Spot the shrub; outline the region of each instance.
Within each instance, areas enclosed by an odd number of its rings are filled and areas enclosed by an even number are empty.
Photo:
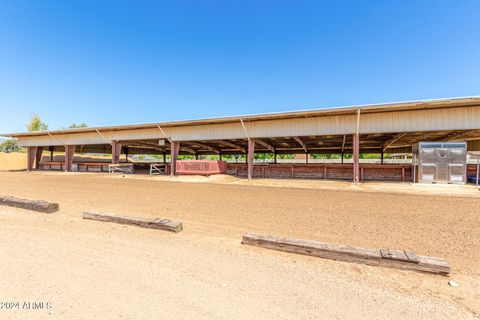
[[[17,152],[21,150],[17,143],[17,140],[13,139],[10,139],[5,141],[0,144],[0,152],[10,153],[13,152]]]

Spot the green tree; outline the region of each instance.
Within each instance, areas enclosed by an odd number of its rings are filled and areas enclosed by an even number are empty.
[[[26,126],[28,131],[32,132],[33,131],[43,131],[48,130],[48,124],[45,123],[41,120],[40,116],[34,113],[35,114],[32,114],[30,122]]]
[[[311,156],[315,159],[337,159],[341,158],[341,155],[337,154],[311,154]]]
[[[377,153],[360,153],[359,156],[359,158],[364,159],[379,159],[381,158],[381,154]]]
[[[194,160],[195,158],[195,156],[193,155],[178,155],[177,159],[180,160]]]
[[[10,153],[13,152],[17,152],[21,150],[17,143],[17,140],[13,139],[8,139],[10,140],[6,140],[0,144],[0,152]]]
[[[274,155],[271,153],[255,153],[254,158],[255,159],[259,160],[263,160],[265,162],[274,158]]]
[[[293,159],[295,158],[295,154],[278,154],[278,156],[277,154],[278,158],[283,159]]]
[[[75,124],[77,123],[72,123],[68,128],[72,129],[77,128],[84,128],[89,126],[87,124],[82,122],[83,123]]]

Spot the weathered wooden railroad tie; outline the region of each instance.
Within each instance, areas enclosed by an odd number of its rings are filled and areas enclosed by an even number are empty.
[[[336,260],[370,265],[404,269],[442,275],[447,275],[451,272],[448,262],[440,258],[424,256],[418,256],[412,251],[395,250],[385,249],[368,249],[342,245],[327,244],[314,241],[292,239],[252,233],[248,233],[243,236],[242,244],[256,246],[275,250]]]
[[[90,219],[99,221],[116,223],[129,225],[133,225],[145,228],[159,229],[164,230],[175,232],[179,232],[183,230],[183,226],[182,222],[175,222],[168,219],[163,218],[149,219],[137,217],[121,216],[109,213],[97,212],[83,212],[83,219]]]
[[[55,212],[59,210],[59,203],[53,203],[42,200],[36,200],[22,199],[9,196],[0,196],[0,205],[4,205],[14,207],[30,210],[46,213],[51,213]]]

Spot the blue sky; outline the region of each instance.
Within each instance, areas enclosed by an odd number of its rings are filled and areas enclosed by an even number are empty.
[[[38,113],[53,129],[69,126],[72,122],[85,122],[91,126],[151,122],[360,104],[473,95],[480,95],[480,1],[261,1],[42,1],[0,0],[0,132],[23,132],[32,112]]]

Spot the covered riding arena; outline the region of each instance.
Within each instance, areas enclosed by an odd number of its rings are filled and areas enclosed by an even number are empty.
[[[110,164],[128,163],[137,169],[146,166],[145,162],[131,160],[134,155],[156,155],[156,162],[164,164],[166,174],[176,175],[179,156],[189,156],[193,159],[204,159],[227,160],[226,173],[244,178],[286,178],[341,179],[359,182],[367,180],[412,181],[415,170],[411,160],[412,148],[416,143],[437,141],[446,142],[459,141],[466,142],[468,152],[480,151],[480,97],[461,98],[369,105],[254,115],[156,123],[6,134],[2,136],[17,138],[20,145],[28,148],[28,170],[39,169],[57,169],[67,171],[88,171],[93,167],[100,171]],[[111,155],[111,159],[84,162],[75,160],[75,154],[100,154]],[[404,161],[390,161],[385,155],[406,154]],[[336,160],[323,159],[319,162],[312,156],[337,154]],[[361,159],[361,154],[378,154],[377,160],[367,161]],[[473,163],[468,164],[467,175],[476,175],[477,165]],[[269,154],[269,162],[255,160],[257,154]],[[294,162],[281,161],[285,154],[296,155]],[[53,158],[60,153],[65,156],[60,160]]]

